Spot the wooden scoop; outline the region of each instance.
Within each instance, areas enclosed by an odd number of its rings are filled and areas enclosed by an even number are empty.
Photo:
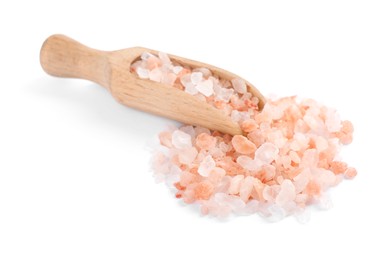
[[[144,51],[154,54],[159,53],[153,50],[137,47],[108,52],[91,49],[64,35],[51,35],[43,44],[40,54],[41,67],[49,74],[54,76],[86,79],[94,82],[108,89],[117,101],[127,106],[176,120],[186,124],[202,126],[211,129],[234,135],[242,133],[239,125],[221,111],[209,104],[183,91],[171,86],[149,80],[141,79],[135,74],[130,72],[130,65],[141,56]],[[213,66],[169,54],[171,60],[183,65],[187,65],[192,68],[206,67],[215,75],[230,80],[239,76]],[[246,81],[250,92],[260,100],[258,108],[263,109],[265,100],[258,90]]]

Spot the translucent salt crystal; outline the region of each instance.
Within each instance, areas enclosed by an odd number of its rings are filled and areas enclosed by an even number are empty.
[[[185,88],[185,92],[186,92],[192,95],[196,95],[198,92],[195,85],[193,84],[192,83],[190,78],[191,78],[190,74],[184,74],[180,79],[180,81]]]
[[[325,124],[329,132],[338,132],[341,128],[341,121],[340,117],[336,111],[331,109],[328,109],[326,113],[326,117]]]
[[[262,165],[260,161],[258,160],[254,160],[247,156],[239,156],[237,159],[237,163],[241,165],[244,169],[246,169],[250,171],[258,171],[260,170]]]
[[[212,74],[210,70],[206,68],[197,68],[192,71],[197,72],[201,72],[204,78],[207,78],[211,76]]]
[[[172,63],[171,62],[171,61],[169,57],[166,53],[160,52],[159,51],[158,55],[163,64],[167,65]]]
[[[195,85],[199,84],[202,81],[203,77],[202,73],[200,72],[193,72],[193,74],[192,72],[190,76],[191,80],[191,83]]]
[[[161,69],[157,68],[154,69],[149,72],[149,79],[153,81],[160,82],[161,82],[162,74],[163,76]]]
[[[263,109],[262,113],[269,117],[269,118],[274,120],[278,120],[282,118],[284,114],[284,112],[282,108],[278,106],[270,104],[265,104],[264,108]]]
[[[321,152],[327,149],[328,147],[328,142],[324,137],[320,136],[319,136],[315,138],[315,142],[316,148],[318,151],[319,152]]]
[[[186,125],[186,126],[179,127],[181,128],[179,130],[184,132],[185,133],[189,134],[192,137],[190,138],[195,138],[195,131],[194,127],[190,125]]]
[[[274,204],[269,207],[268,210],[270,214],[270,215],[267,219],[268,221],[273,222],[277,222],[283,219],[286,215],[286,214],[285,210],[281,207],[277,205]]]
[[[277,205],[283,206],[287,203],[294,200],[296,195],[295,191],[295,187],[291,180],[285,179],[282,183],[281,185],[281,189],[279,193],[276,197],[275,201]]]
[[[247,92],[247,86],[244,80],[237,78],[231,80],[233,87],[238,93],[242,94]]]
[[[309,182],[311,173],[310,174],[310,169],[306,168],[301,173],[294,177],[294,185],[297,193],[302,192],[306,187]]]
[[[248,201],[249,197],[252,192],[253,189],[254,177],[250,176],[247,176],[241,183],[240,187],[240,191],[239,192],[241,200],[245,201],[244,202]]]
[[[238,197],[233,195],[229,195],[225,193],[216,193],[214,196],[217,203],[223,206],[225,206],[229,207],[232,211],[237,213],[243,210],[245,206],[245,203]]]
[[[319,155],[317,150],[315,149],[309,149],[305,151],[301,160],[301,162],[300,166],[309,168],[316,167],[316,166],[318,163],[319,159]]]
[[[229,194],[238,194],[240,190],[241,182],[245,177],[243,176],[245,175],[235,175],[231,180],[229,190]]]
[[[269,164],[277,158],[279,153],[279,148],[277,147],[272,143],[266,142],[267,143],[263,143],[256,151],[255,153],[255,157],[258,161],[259,160],[265,164]]]
[[[180,163],[188,165],[192,163],[195,159],[197,157],[198,153],[197,149],[195,147],[191,147],[191,148],[183,150],[178,154]]]
[[[179,130],[175,130],[172,134],[172,143],[175,148],[180,149],[188,149],[192,147],[192,142],[191,137],[190,135]]]
[[[175,81],[176,81],[176,76],[175,74],[170,72],[171,73],[162,74],[161,80],[160,82],[164,84],[166,84],[172,86],[173,86]]]
[[[174,66],[172,70],[176,75],[180,73],[183,69],[183,67],[181,66]]]
[[[267,201],[273,202],[275,198],[275,193],[273,187],[272,187],[268,185],[266,185],[263,190],[263,194],[262,194],[264,199]]]
[[[148,70],[141,67],[137,67],[136,70],[137,75],[142,79],[148,79],[149,77],[149,72]]]
[[[214,160],[211,155],[207,155],[202,161],[199,166],[198,171],[198,173],[202,176],[207,177],[216,165]]]
[[[225,102],[229,102],[230,99],[234,92],[234,90],[232,89],[220,88],[216,95],[216,100],[224,101]]]
[[[197,82],[196,89],[205,96],[208,97],[214,94],[213,85],[212,81],[209,79],[207,80],[202,81],[198,83]],[[192,74],[194,74],[193,72]]]
[[[260,207],[260,202],[258,200],[252,199],[246,203],[245,208],[243,210],[243,214],[249,215],[258,212],[261,206]]]
[[[156,57],[154,55],[148,52],[143,52],[141,55],[141,59],[145,61],[147,61],[149,58],[154,57]]]

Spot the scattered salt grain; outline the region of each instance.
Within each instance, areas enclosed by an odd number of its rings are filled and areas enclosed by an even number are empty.
[[[168,153],[157,153],[154,162],[155,177],[175,186],[177,190],[176,197],[189,204],[194,203],[200,204],[202,213],[224,218],[233,212],[240,215],[257,213],[271,221],[278,221],[289,215],[294,215],[299,222],[306,222],[310,217],[309,206],[314,204],[323,209],[331,208],[331,201],[327,193],[328,189],[337,185],[343,178],[352,180],[357,174],[356,169],[341,161],[338,154],[341,147],[352,142],[353,126],[351,122],[341,119],[337,112],[318,103],[310,98],[298,101],[296,97],[288,97],[268,100],[261,112],[257,106],[259,100],[250,93],[244,80],[237,78],[231,80],[221,79],[206,68],[190,68],[181,66],[164,53],[160,53],[156,56],[149,53],[143,53],[139,59],[131,65],[130,70],[141,78],[156,81],[176,87],[197,98],[221,110],[235,122],[239,123],[245,134],[232,136],[200,127],[187,126],[162,132],[159,136],[161,145],[167,148]]]

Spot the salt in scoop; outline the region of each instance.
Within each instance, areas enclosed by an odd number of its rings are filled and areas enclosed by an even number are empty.
[[[41,66],[48,74],[59,77],[79,78],[92,81],[106,88],[118,102],[130,107],[179,121],[186,124],[204,127],[233,135],[243,134],[239,124],[233,121],[230,116],[225,114],[217,108],[183,91],[168,85],[146,79],[141,79],[135,74],[130,72],[130,66],[135,61],[145,52],[157,55],[158,51],[140,47],[136,47],[113,51],[102,51],[90,48],[64,35],[52,35],[43,43],[40,54]],[[168,55],[175,63],[193,68],[207,68],[215,75],[223,79],[230,80],[240,77],[232,73],[211,65],[173,55]],[[265,99],[253,85],[244,79],[250,93],[259,99],[259,111],[264,107]]]

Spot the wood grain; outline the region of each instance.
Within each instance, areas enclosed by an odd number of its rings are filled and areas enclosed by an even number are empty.
[[[139,78],[130,71],[130,66],[145,51],[155,54],[159,52],[141,47],[136,47],[110,52],[97,50],[87,47],[64,35],[53,35],[46,40],[41,48],[40,59],[42,67],[48,74],[59,77],[68,77],[86,79],[94,82],[108,89],[117,101],[127,106],[176,120],[188,124],[201,126],[233,135],[242,133],[240,126],[216,108],[185,92],[171,86]],[[193,68],[204,67],[210,69],[212,73],[228,80],[239,77],[234,74],[213,66],[173,55],[168,55],[176,62],[187,65]],[[248,82],[246,82],[251,93],[259,98],[259,109],[263,108],[265,100],[261,93]]]

